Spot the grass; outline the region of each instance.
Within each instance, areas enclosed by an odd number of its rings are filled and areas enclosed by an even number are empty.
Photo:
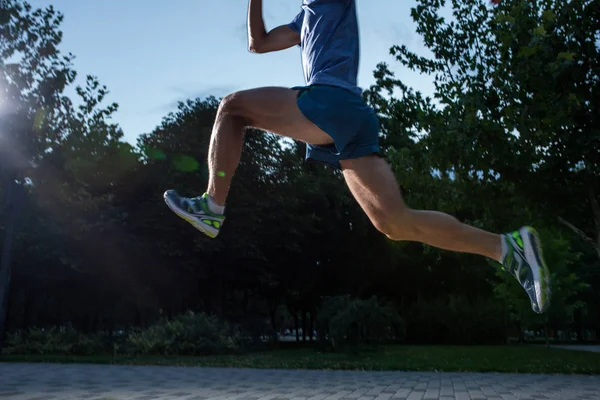
[[[310,349],[278,350],[266,352],[232,356],[187,357],[183,356],[71,356],[29,355],[25,356],[7,355],[0,356],[0,361],[11,362],[86,363],[101,364],[190,366],[199,367],[224,367],[247,368],[356,370],[377,370],[465,372],[506,372],[529,373],[594,374],[600,374],[600,353],[594,353],[541,347],[519,346],[390,346],[356,355],[340,353],[325,353]]]

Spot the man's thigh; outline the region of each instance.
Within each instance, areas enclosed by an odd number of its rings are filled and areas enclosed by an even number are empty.
[[[346,182],[356,200],[374,224],[381,230],[387,230],[386,226],[391,223],[397,218],[402,218],[404,214],[408,210],[402,197],[400,189],[390,165],[384,159],[377,155],[369,155],[364,157],[340,161]]]
[[[222,105],[227,112],[232,112],[245,118],[250,126],[311,144],[326,144],[333,143],[333,139],[303,115],[297,104],[298,90],[280,87],[264,87],[237,92],[226,97]]]

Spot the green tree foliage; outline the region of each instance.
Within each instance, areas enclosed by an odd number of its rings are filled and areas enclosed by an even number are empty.
[[[423,343],[483,344],[501,344],[506,342],[510,326],[510,319],[504,302],[499,302],[495,299],[486,297],[471,300],[465,294],[453,294],[436,297],[421,298],[401,311],[406,319],[408,339],[412,342]],[[532,314],[528,303],[524,301],[520,304],[523,308],[518,311],[528,315]],[[522,293],[515,291],[512,295],[520,300]]]
[[[108,121],[117,108],[116,104],[102,106],[107,90],[92,76],[87,76],[85,86],[75,88],[78,99],[75,103],[65,95],[66,88],[75,83],[76,73],[72,68],[73,55],[63,55],[59,48],[63,36],[59,28],[64,17],[53,8],[33,9],[27,2],[8,0],[8,19],[2,27],[0,85],[4,91],[2,97],[3,113],[1,122],[3,145],[11,153],[35,162],[37,167],[26,172],[31,182],[22,232],[14,250],[17,270],[11,296],[11,307],[26,325],[33,309],[37,315],[46,315],[40,322],[51,323],[53,318],[60,317],[62,308],[69,304],[70,319],[93,320],[86,305],[78,300],[94,293],[99,299],[113,295],[119,284],[102,285],[102,280],[94,282],[93,276],[110,274],[119,256],[115,226],[121,219],[112,206],[115,185],[138,160],[133,147],[121,141],[122,133],[118,126]],[[59,288],[73,287],[69,292]]]
[[[432,77],[435,85],[433,98],[426,98],[395,77],[384,63],[379,65],[375,75],[378,80],[367,96],[384,116],[389,156],[411,202],[417,206],[446,210],[458,216],[463,221],[497,231],[517,228],[515,224],[533,223],[541,228],[551,250],[547,255],[554,281],[556,302],[552,312],[569,313],[579,304],[573,295],[586,289],[578,275],[577,255],[570,251],[569,243],[557,238],[561,222],[598,252],[599,225],[597,218],[600,146],[595,112],[599,99],[595,89],[598,79],[598,5],[592,1],[573,2],[566,8],[564,2],[538,0],[502,2],[497,8],[478,0],[456,0],[450,1],[418,1],[411,14],[427,49],[427,56],[412,51],[405,45],[392,47],[391,52],[404,67]],[[503,273],[500,277],[505,282],[496,287],[511,310],[530,315],[525,305],[527,298],[517,292],[511,277]],[[513,288],[507,295],[504,284]],[[512,315],[516,321],[521,321],[521,316]]]
[[[598,262],[598,193],[597,68],[598,4],[585,0],[567,7],[550,0],[504,2],[494,9],[477,0],[419,1],[411,13],[427,49],[424,56],[400,45],[391,50],[403,67],[433,77],[436,93],[429,99],[396,78],[383,63],[375,71],[376,84],[364,94],[381,116],[383,147],[411,207],[447,211],[465,222],[494,231],[510,230],[531,222],[543,233],[555,284],[553,306],[548,314],[539,318],[530,310],[527,297],[514,279],[479,257],[440,251],[419,244],[391,242],[375,230],[348,191],[340,173],[303,162],[304,144],[285,142],[271,134],[249,129],[227,207],[227,220],[219,238],[210,241],[170,212],[161,198],[164,191],[172,188],[187,196],[200,195],[207,183],[207,150],[220,99],[212,97],[182,101],[153,131],[140,135],[136,147],[124,142],[120,127],[111,121],[118,105],[105,103],[108,91],[95,77],[87,75],[71,100],[64,91],[78,83],[72,55],[60,52],[62,15],[51,7],[36,10],[22,0],[8,0],[9,11],[1,26],[0,68],[3,143],[38,166],[29,170],[27,210],[15,248],[14,278],[10,293],[9,328],[17,333],[32,329],[30,336],[11,336],[15,347],[81,353],[94,348],[81,333],[107,332],[92,340],[113,345],[112,333],[138,329],[130,338],[137,353],[176,353],[203,354],[240,347],[242,342],[291,328],[303,328],[297,339],[310,340],[313,329],[328,337],[356,343],[394,337],[414,342],[457,343],[500,343],[526,329],[575,330],[583,338],[587,330],[598,329]],[[53,345],[35,327],[72,326],[72,330],[57,330]],[[223,319],[245,330],[244,340],[221,325]]]
[[[333,348],[341,347],[348,345],[355,347],[359,345],[372,344],[391,339],[403,339],[405,334],[404,322],[395,309],[389,306],[381,304],[375,296],[365,300],[352,298],[348,296],[340,296],[326,299],[323,303],[318,315],[318,322],[320,330],[320,336],[331,344]]]
[[[423,57],[404,46],[395,46],[391,51],[404,66],[434,78],[435,88],[434,99],[424,98],[393,77],[384,63],[377,68],[379,83],[372,94],[390,118],[390,127],[401,125],[410,138],[427,131],[417,148],[427,150],[425,168],[432,168],[469,182],[502,181],[508,194],[525,198],[537,212],[543,212],[546,218],[559,217],[598,250],[598,194],[600,145],[595,110],[598,106],[598,95],[594,89],[599,79],[598,56],[598,5],[592,1],[575,2],[567,7],[561,1],[510,1],[493,8],[478,0],[452,1],[451,15],[444,18],[446,1],[419,2],[412,15],[432,57]],[[381,99],[382,89],[390,91],[398,87],[404,97],[387,102]],[[394,159],[400,167],[404,155],[401,151]],[[409,165],[416,161],[409,157]]]

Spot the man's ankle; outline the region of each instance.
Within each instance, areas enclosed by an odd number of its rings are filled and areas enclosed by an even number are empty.
[[[219,215],[223,215],[225,211],[225,205],[220,205],[215,202],[212,196],[210,196],[207,192],[206,194],[207,206],[212,213]]]

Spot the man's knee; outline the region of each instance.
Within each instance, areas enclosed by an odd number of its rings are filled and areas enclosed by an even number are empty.
[[[246,104],[246,97],[240,92],[235,92],[225,96],[221,101],[219,105],[218,112],[218,119],[227,118],[234,118],[239,121],[245,126],[249,126],[251,120],[248,114]]]
[[[228,114],[232,115],[236,115],[240,113],[243,109],[243,96],[241,96],[239,92],[235,92],[225,96],[221,101],[219,105],[219,112]]]
[[[412,222],[411,214],[411,210],[405,207],[400,208],[391,212],[386,212],[384,211],[378,212],[371,216],[371,221],[375,228],[389,238],[389,239],[397,241],[408,241],[413,240],[417,235],[417,229]]]

